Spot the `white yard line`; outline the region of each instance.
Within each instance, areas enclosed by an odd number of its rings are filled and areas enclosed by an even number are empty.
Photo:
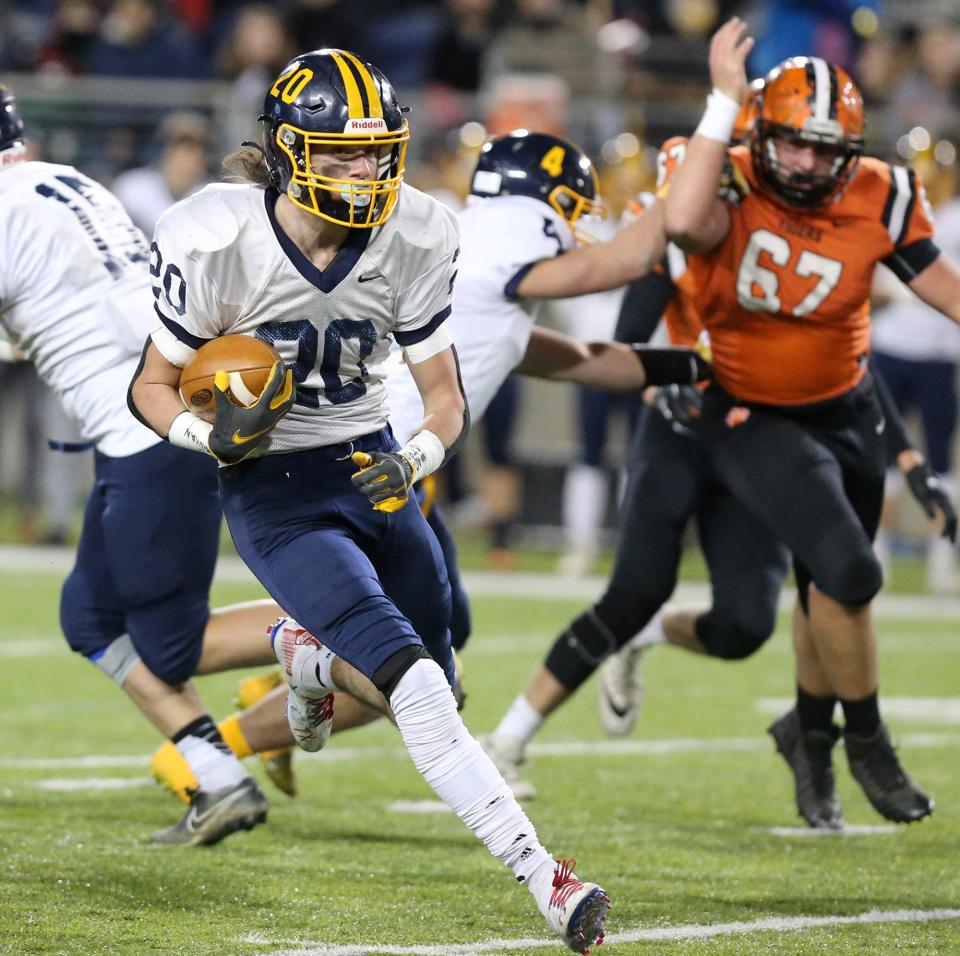
[[[767,753],[772,745],[764,736],[739,738],[672,738],[656,740],[571,740],[529,745],[530,756],[542,758],[663,756],[692,753],[758,752]],[[0,769],[27,770],[142,768],[148,765],[150,755],[110,756],[87,755],[61,758],[0,758]],[[335,745],[317,754],[297,753],[298,761],[336,762],[358,760],[409,759],[403,747],[339,747]],[[931,732],[895,735],[898,745],[909,748],[924,749],[949,748],[960,746],[960,733]]]
[[[922,923],[960,920],[960,909],[937,909],[933,910],[915,910],[871,911],[853,916],[793,917],[772,917],[751,921],[642,928],[607,935],[606,942],[610,945],[639,942],[672,942],[768,932],[794,932],[822,927],[894,923]],[[316,942],[298,942],[285,948],[272,950],[264,956],[382,956],[490,956],[524,949],[558,947],[557,939],[528,938],[524,939],[494,939],[476,943],[402,946],[366,944],[338,945]],[[239,942],[268,946],[276,944],[259,934],[241,937]]]
[[[884,717],[900,720],[945,725],[960,725],[960,697],[926,697],[882,696],[882,709]],[[786,698],[760,698],[755,701],[755,708],[760,714],[779,714],[793,707],[793,701]]]
[[[39,789],[58,792],[91,791],[103,791],[142,788],[156,785],[156,781],[151,777],[123,777],[119,778],[86,777],[82,778],[57,778],[41,780],[36,785]]]
[[[602,592],[607,580],[603,577],[568,578],[552,573],[504,572],[473,571],[463,574],[465,588],[470,595],[550,599],[589,602],[595,600]],[[878,617],[907,618],[922,616],[932,619],[960,619],[960,596],[881,594],[873,606]],[[0,572],[49,572],[64,575],[72,568],[75,555],[73,549],[5,545],[0,547]],[[233,583],[249,583],[259,587],[250,572],[234,554],[219,557],[216,575],[218,581]],[[673,599],[683,602],[709,600],[709,590],[706,584],[684,584],[678,586]],[[795,591],[788,588],[783,591],[780,606],[783,611],[793,607]]]
[[[855,836],[872,836],[879,835],[900,834],[908,832],[905,827],[891,824],[862,825],[852,824],[846,824],[840,829],[815,828],[807,827],[785,827],[755,828],[755,832],[765,833],[770,835],[782,837],[815,838],[841,838]]]

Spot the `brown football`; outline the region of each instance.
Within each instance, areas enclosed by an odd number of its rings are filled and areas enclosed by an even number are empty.
[[[275,362],[282,360],[278,352],[271,346],[251,336],[231,333],[212,340],[201,347],[182,370],[179,383],[179,394],[186,408],[204,420],[212,422],[215,417],[214,376],[219,369],[228,372],[230,386],[227,394],[237,404],[250,405],[259,397]]]

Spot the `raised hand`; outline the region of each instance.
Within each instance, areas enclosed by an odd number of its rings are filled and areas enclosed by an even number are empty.
[[[711,81],[715,88],[737,102],[741,102],[746,94],[748,85],[745,64],[746,59],[754,44],[754,38],[746,35],[747,24],[738,17],[734,16],[723,25],[712,37],[709,50],[709,66]]]

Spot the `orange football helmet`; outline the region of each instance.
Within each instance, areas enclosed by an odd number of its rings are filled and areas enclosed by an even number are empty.
[[[863,102],[859,89],[846,71],[820,58],[803,56],[786,59],[768,74],[759,97],[756,131],[752,145],[754,161],[761,182],[787,203],[797,207],[816,207],[825,204],[852,176],[863,149]],[[775,142],[778,138],[794,145],[812,147],[819,157],[830,159],[830,171],[826,174],[785,170],[779,160]]]
[[[738,145],[747,143],[754,130],[759,113],[760,95],[764,87],[764,78],[757,78],[750,83],[735,122],[731,137],[731,145]]]

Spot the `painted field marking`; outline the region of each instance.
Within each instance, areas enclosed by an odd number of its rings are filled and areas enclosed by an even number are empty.
[[[18,640],[6,640],[0,641],[0,658],[13,659],[22,659],[48,656],[52,654],[59,656],[65,656],[69,655],[69,649],[64,641],[44,638],[33,638]]]
[[[385,809],[389,812],[412,814],[447,814],[452,813],[452,809],[439,800],[426,799],[417,801],[402,800],[393,802],[386,805]]]
[[[550,573],[469,571],[463,574],[464,586],[469,594],[476,596],[531,598],[554,600],[593,602],[602,594],[607,582],[605,577],[596,575],[573,579]],[[924,617],[928,619],[960,619],[960,598],[950,595],[905,595],[881,593],[873,604],[877,617],[901,618]],[[70,571],[75,561],[75,549],[68,547],[34,547],[19,545],[2,545],[0,549],[0,571],[27,573],[52,573],[61,577]],[[261,589],[252,574],[235,555],[225,554],[218,558],[215,581],[248,584]],[[679,603],[709,601],[710,593],[708,584],[680,582],[672,598]],[[785,612],[792,609],[796,591],[792,588],[783,588],[779,608]]]
[[[531,756],[554,758],[602,756],[610,757],[654,756],[691,753],[770,752],[772,745],[765,738],[758,736],[741,738],[673,738],[653,740],[572,740],[529,745],[528,752]],[[113,756],[88,755],[75,757],[53,758],[0,758],[0,769],[31,770],[143,768],[149,764],[149,755]],[[401,747],[334,747],[316,754],[298,753],[298,760],[328,762],[361,760],[408,759],[407,752]],[[960,746],[960,733],[944,732],[897,734],[898,745],[921,749],[934,749]]]
[[[39,789],[58,792],[65,792],[106,791],[147,787],[156,785],[156,781],[151,777],[128,777],[124,778],[87,777],[83,778],[55,778],[38,781],[36,785]]]
[[[852,916],[794,917],[770,917],[752,921],[643,928],[609,934],[605,940],[610,944],[641,942],[670,942],[769,932],[792,932],[819,927],[895,923],[922,923],[960,920],[960,909],[936,909],[932,910],[916,910],[870,911]],[[558,939],[525,938],[521,939],[494,939],[476,943],[402,946],[387,944],[336,945],[319,942],[297,942],[291,947],[271,951],[265,956],[485,956],[524,949],[558,947]],[[240,937],[240,942],[256,945],[275,945],[259,933]]]
[[[960,725],[960,697],[929,697],[883,696],[881,704],[884,717],[893,717],[899,720],[950,725]],[[766,714],[779,714],[793,707],[793,701],[783,698],[758,698],[755,703],[755,707],[758,712]]]
[[[868,836],[907,833],[906,827],[889,824],[880,825],[846,824],[841,829],[802,827],[786,827],[754,828],[755,832],[766,833],[774,836],[808,838],[842,838],[854,836]]]

